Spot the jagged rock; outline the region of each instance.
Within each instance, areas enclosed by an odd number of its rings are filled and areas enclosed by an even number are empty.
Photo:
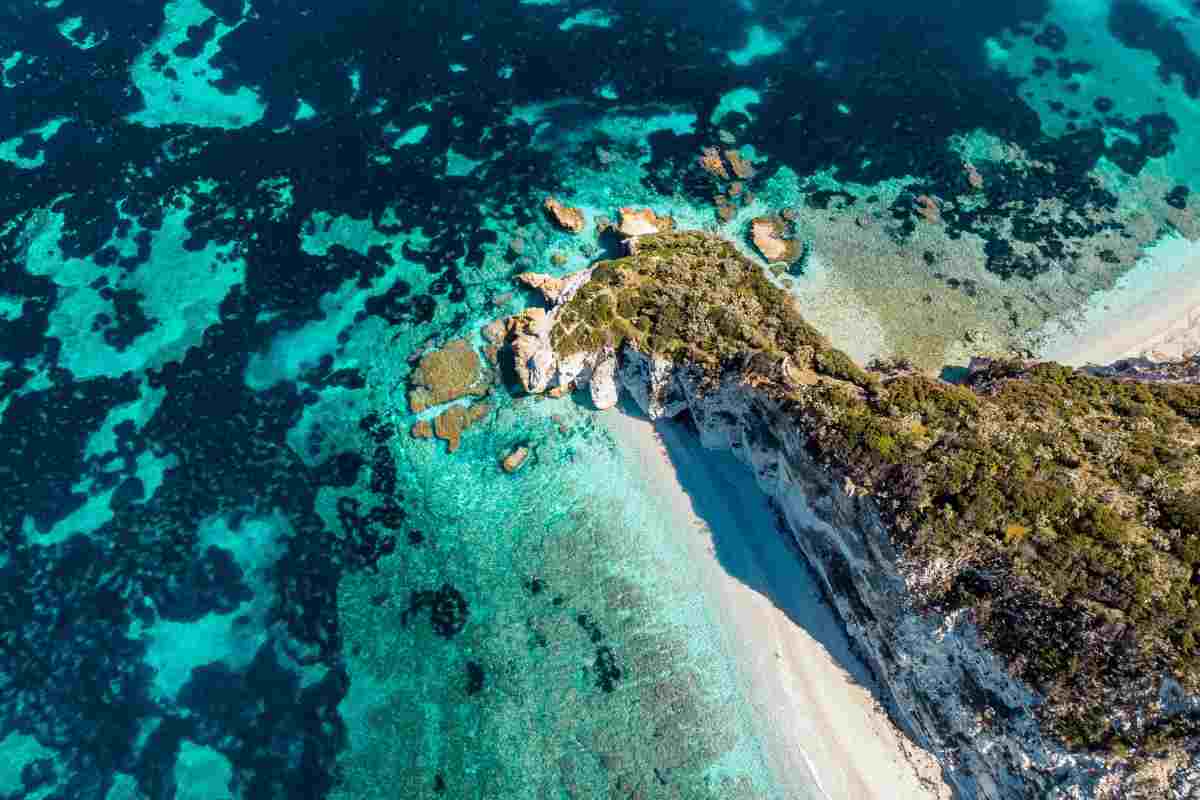
[[[799,259],[803,251],[802,245],[798,241],[782,238],[787,230],[787,224],[780,216],[756,217],[751,223],[751,234],[754,245],[767,261],[773,263],[790,263]]]
[[[467,396],[485,396],[490,389],[491,375],[485,370],[477,353],[466,340],[459,339],[451,342],[441,349],[424,355],[411,375],[408,396],[409,405],[412,412],[419,413],[429,408]]]
[[[524,446],[518,446],[502,459],[501,464],[503,470],[507,473],[513,473],[520,469],[527,459],[530,452],[528,448]]]
[[[564,205],[551,196],[544,201],[543,207],[549,218],[562,229],[574,233],[579,233],[584,230],[586,223],[584,215],[580,209]]]
[[[434,438],[434,430],[431,422],[427,420],[422,420],[415,423],[411,429],[410,434],[413,438],[424,439]]]
[[[540,292],[549,304],[557,302],[563,287],[563,280],[546,274],[533,272],[525,272],[516,276],[517,281]]]
[[[591,399],[596,408],[600,410],[606,410],[615,406],[618,401],[618,387],[615,378],[617,367],[617,359],[615,351],[611,348],[607,348],[601,354],[596,365],[593,369],[589,383]]]
[[[523,387],[527,392],[538,393],[546,390],[552,377],[555,358],[549,339],[550,320],[544,310],[539,308],[531,308],[509,319],[509,328],[515,369]]]
[[[647,355],[633,348],[626,348],[622,355],[619,371],[619,383],[632,397],[645,414],[652,419],[673,417],[687,407],[687,401],[675,383],[674,376],[676,365],[669,359]]]
[[[658,216],[649,208],[638,209],[631,207],[624,207],[619,210],[619,220],[618,231],[622,236],[631,237],[659,233],[672,229],[674,225],[673,219],[668,216]]]

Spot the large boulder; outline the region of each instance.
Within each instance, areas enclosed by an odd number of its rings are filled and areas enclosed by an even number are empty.
[[[562,229],[572,233],[579,233],[584,230],[586,223],[584,215],[580,209],[564,205],[553,197],[548,197],[544,202],[543,207],[549,219]]]

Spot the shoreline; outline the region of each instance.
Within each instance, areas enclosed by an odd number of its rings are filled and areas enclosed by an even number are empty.
[[[729,452],[705,450],[693,434],[675,422],[651,422],[627,406],[596,415],[667,515],[676,521],[677,541],[719,622],[723,648],[734,665],[742,695],[747,699],[773,776],[786,797],[874,800],[926,800],[950,797],[935,760],[898,731],[872,693],[873,682],[863,663],[852,653],[840,619],[826,603],[800,552],[778,528],[766,498],[748,469]]]
[[[1092,294],[1075,319],[1050,321],[1035,336],[1041,343],[1037,350],[1039,358],[1056,361],[1068,366],[1104,365],[1124,359],[1144,356],[1156,361],[1181,360],[1200,351],[1200,245],[1176,234],[1162,239],[1147,250],[1140,260],[1110,288]]]

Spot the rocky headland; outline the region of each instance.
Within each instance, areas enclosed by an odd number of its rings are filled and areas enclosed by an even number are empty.
[[[627,255],[560,279],[524,276],[525,284],[546,289],[547,303],[505,320],[504,350],[525,392],[559,394],[586,387],[596,408],[611,408],[624,389],[650,418],[683,417],[709,448],[729,448],[747,465],[816,573],[859,653],[874,673],[893,720],[917,743],[937,756],[948,781],[962,798],[1069,797],[1187,797],[1200,782],[1195,755],[1200,706],[1200,360],[1163,365],[1137,361],[1081,371],[1050,363],[978,360],[961,386],[939,381],[896,361],[863,369],[806,323],[790,297],[728,242],[707,234],[666,232],[629,238]]]

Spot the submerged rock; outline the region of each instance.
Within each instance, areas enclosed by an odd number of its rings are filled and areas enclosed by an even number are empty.
[[[584,230],[586,223],[583,213],[580,209],[564,205],[551,196],[544,201],[543,207],[548,217],[558,226],[562,229],[574,233],[579,233]]]
[[[451,342],[441,349],[424,355],[410,377],[408,400],[411,412],[418,413],[435,406],[468,396],[484,396],[490,391],[491,375],[485,368],[477,353],[466,340],[460,339]]]
[[[491,405],[484,403],[478,403],[467,407],[457,405],[450,407],[434,419],[433,428],[435,435],[448,443],[448,452],[454,453],[460,446],[462,433],[486,416],[491,410]]]

